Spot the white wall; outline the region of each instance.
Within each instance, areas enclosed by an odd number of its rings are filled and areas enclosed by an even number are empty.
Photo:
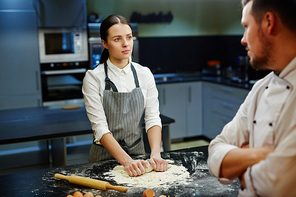
[[[240,25],[241,13],[241,9],[240,0],[87,0],[88,15],[93,12],[100,14],[104,18],[111,14],[119,14],[125,16],[129,21],[133,11],[146,15],[153,13],[157,14],[161,11],[164,15],[169,11],[171,11],[174,17],[172,23],[138,24],[139,32],[139,37],[170,36],[188,36],[211,35],[242,35],[244,30]]]

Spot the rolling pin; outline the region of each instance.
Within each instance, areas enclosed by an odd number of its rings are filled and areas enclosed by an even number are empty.
[[[73,175],[69,176],[65,176],[61,174],[55,174],[54,177],[60,179],[68,180],[71,184],[72,183],[97,189],[106,190],[111,189],[116,190],[122,192],[127,192],[127,188],[119,186],[114,186],[109,183],[105,181],[98,180],[84,177]]]

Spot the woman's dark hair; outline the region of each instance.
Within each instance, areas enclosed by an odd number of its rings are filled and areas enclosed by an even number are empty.
[[[296,33],[296,0],[247,0],[243,0],[241,1],[243,8],[248,2],[253,1],[253,4],[251,9],[251,13],[254,17],[257,23],[260,24],[266,12],[271,12],[277,15],[285,26],[293,32]]]
[[[129,25],[132,30],[132,28],[130,24],[125,17],[124,17],[120,15],[114,15],[116,14],[108,16],[106,19],[105,18],[102,22],[100,27],[100,31],[101,39],[107,42],[108,31],[110,27],[116,24],[122,23],[120,24],[125,24]],[[102,53],[100,60],[100,63],[105,63],[109,57],[109,54],[108,49],[105,48]]]

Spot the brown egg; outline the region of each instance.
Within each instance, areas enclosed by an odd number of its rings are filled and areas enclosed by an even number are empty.
[[[73,195],[73,197],[83,197],[83,195],[80,191],[76,191]]]
[[[161,195],[158,197],[167,197],[165,195]]]
[[[101,195],[97,195],[94,197],[103,197]]]
[[[151,189],[146,189],[143,194],[143,197],[155,197],[155,192]]]
[[[94,197],[93,193],[92,192],[88,192],[84,194],[84,197]]]
[[[71,195],[67,195],[67,197],[74,197]]]

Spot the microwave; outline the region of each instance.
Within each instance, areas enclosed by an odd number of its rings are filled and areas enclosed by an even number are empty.
[[[41,64],[49,64],[52,68],[59,64],[64,65],[79,65],[80,62],[88,62],[88,47],[87,30],[82,28],[57,28],[53,29],[39,29],[39,55]]]

